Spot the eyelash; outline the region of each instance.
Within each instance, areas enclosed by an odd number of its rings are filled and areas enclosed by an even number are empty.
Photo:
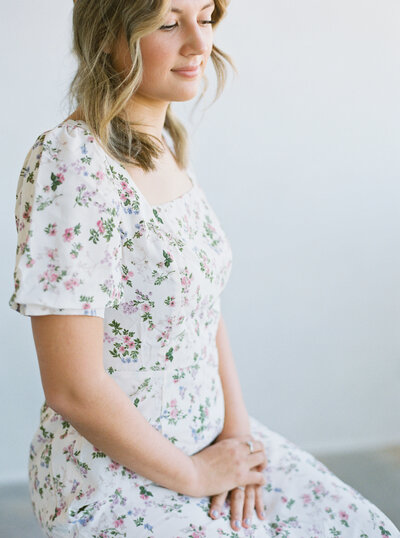
[[[173,25],[164,25],[160,27],[160,30],[171,30],[177,27],[179,25],[176,23]],[[201,23],[206,24],[214,25],[216,21],[212,20],[203,20],[205,21],[201,21]]]

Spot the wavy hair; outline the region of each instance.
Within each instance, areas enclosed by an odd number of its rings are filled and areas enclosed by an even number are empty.
[[[69,88],[68,94],[70,110],[78,106],[92,132],[106,151],[122,165],[137,165],[146,171],[155,169],[154,161],[163,151],[160,140],[156,137],[139,131],[126,117],[125,108],[141,83],[143,72],[143,66],[140,48],[140,38],[160,28],[168,12],[170,3],[166,0],[74,0],[73,21],[73,38],[72,51],[78,62],[77,70]],[[170,104],[167,109],[164,127],[172,139],[175,159],[181,168],[186,168],[188,159],[188,141],[187,132],[183,124],[173,113]],[[125,33],[133,64],[124,78],[113,66],[109,52],[121,32]],[[214,101],[218,98],[224,87],[227,76],[227,63],[235,70],[234,64],[229,56],[213,44],[211,57],[217,78],[217,89]],[[215,7],[212,16],[216,26],[225,15],[229,0],[215,0]],[[204,76],[205,87],[199,98],[204,95],[207,85],[207,80]]]

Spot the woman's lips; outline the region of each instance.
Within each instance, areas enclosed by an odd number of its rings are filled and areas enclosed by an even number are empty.
[[[173,72],[179,75],[189,78],[193,78],[197,76],[199,74],[200,70],[200,66],[196,66],[189,66],[182,68],[176,69],[172,69],[172,73]]]

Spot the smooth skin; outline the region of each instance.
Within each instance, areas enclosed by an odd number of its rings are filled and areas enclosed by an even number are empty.
[[[104,370],[102,363],[102,346],[103,326],[101,318],[82,316],[37,316],[31,318],[46,401],[92,443],[116,461],[170,489],[194,496],[211,495],[210,518],[218,518],[228,497],[230,501],[230,517],[232,529],[236,531],[242,526],[249,529],[255,508],[258,517],[264,520],[262,486],[266,482],[261,472],[268,464],[263,444],[251,437],[249,422],[224,320],[221,315],[216,338],[219,357],[219,371],[224,392],[225,408],[224,429],[212,445],[189,458],[148,424],[126,395]],[[166,111],[170,102],[190,100],[196,96],[213,44],[212,14],[215,4],[206,0],[172,0],[170,12],[161,28],[141,39],[144,74],[142,83],[127,109],[128,118],[140,125],[140,130],[162,139]],[[176,198],[192,187],[186,173],[180,168],[165,144],[165,151],[157,162],[156,170],[147,173],[136,167],[126,168],[141,192],[151,204],[155,205]],[[110,52],[113,64],[122,74],[130,68],[131,60],[126,39],[121,33]],[[176,71],[189,65],[199,65],[197,76],[186,76]],[[253,440],[255,453],[250,455],[246,440]],[[78,108],[69,118],[84,120]],[[142,441],[139,447],[136,443],[138,436]],[[134,439],[128,434],[136,431]],[[236,486],[245,486],[244,492]],[[97,398],[101,390],[102,399]]]

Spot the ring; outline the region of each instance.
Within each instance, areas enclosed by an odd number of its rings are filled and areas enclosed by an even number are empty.
[[[252,441],[246,441],[246,443],[249,447],[250,451],[250,453],[253,453],[254,451],[254,447]]]

